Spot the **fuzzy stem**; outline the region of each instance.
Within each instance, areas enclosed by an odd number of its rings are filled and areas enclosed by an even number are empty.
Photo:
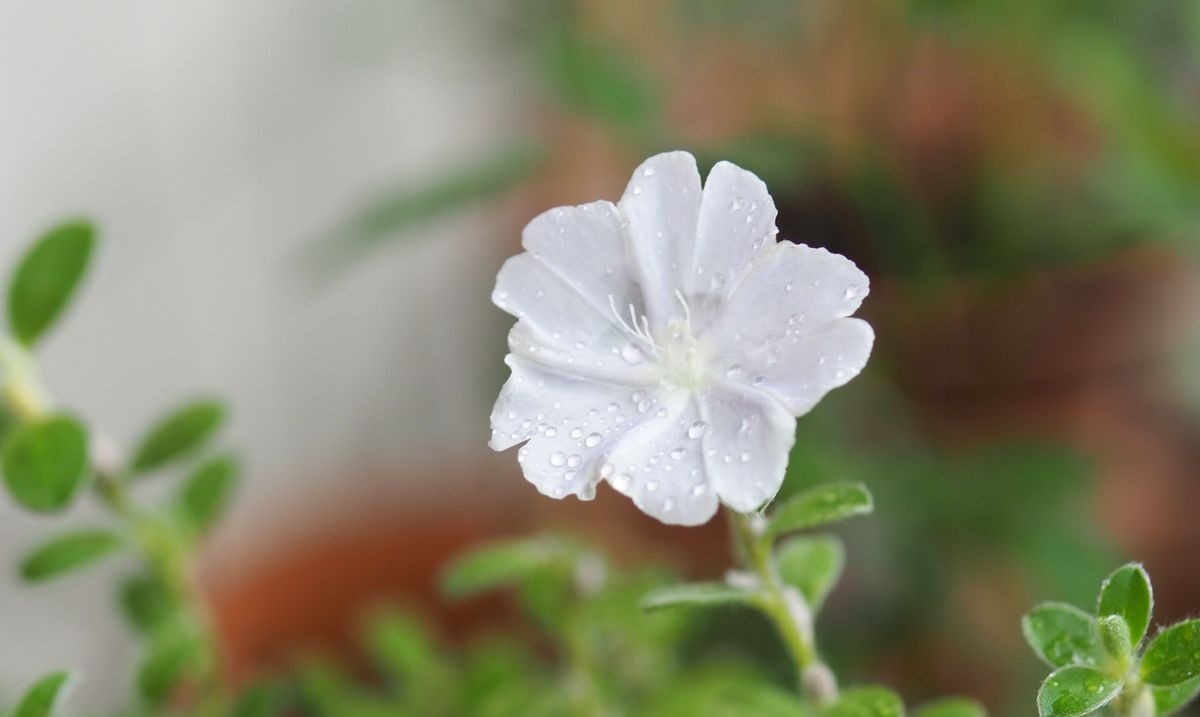
[[[772,545],[763,539],[752,517],[731,510],[727,511],[730,520],[735,546],[745,568],[757,576],[764,594],[760,608],[773,623],[795,663],[799,688],[808,700],[820,707],[836,700],[838,691],[836,677],[820,658],[815,643],[812,613],[802,594],[794,588],[784,583],[780,577],[771,552]]]

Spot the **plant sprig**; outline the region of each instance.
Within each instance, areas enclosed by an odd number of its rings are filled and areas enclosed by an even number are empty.
[[[167,506],[144,506],[131,495],[132,480],[163,470],[188,467],[190,459],[202,453],[224,421],[225,410],[219,402],[207,399],[188,402],[155,423],[141,440],[131,460],[124,462],[84,420],[57,407],[41,376],[35,352],[79,292],[97,242],[94,227],[76,219],[51,229],[28,249],[10,278],[7,295],[8,334],[0,337],[0,412],[8,419],[0,423],[0,466],[10,497],[26,511],[49,516],[65,512],[89,489],[109,511],[107,524],[65,531],[36,545],[20,563],[19,575],[27,582],[38,583],[68,575],[119,554],[133,555],[138,565],[119,590],[121,605],[145,644],[136,682],[142,702],[149,706],[168,705],[185,685],[195,714],[225,717],[233,702],[220,673],[219,650],[206,605],[195,583],[195,555],[200,539],[221,514],[237,480],[237,462],[228,455],[205,460],[193,469]],[[20,716],[51,714],[67,681],[61,672],[36,685],[15,713]]]

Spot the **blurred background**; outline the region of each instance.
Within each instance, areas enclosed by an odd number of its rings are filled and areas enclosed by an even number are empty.
[[[716,576],[729,561],[723,525],[687,530],[662,528],[604,489],[594,505],[548,501],[521,480],[514,456],[489,454],[487,415],[504,375],[504,336],[512,321],[487,301],[498,265],[518,249],[521,226],[544,208],[619,196],[633,167],[651,152],[687,148],[705,165],[728,158],[763,177],[777,201],[781,239],[827,247],[853,258],[873,279],[864,313],[879,333],[869,370],[802,420],[785,492],[830,479],[864,480],[877,495],[877,516],[846,528],[850,565],[823,618],[832,660],[849,680],[884,679],[913,701],[952,691],[977,696],[999,715],[1028,715],[1041,670],[1020,640],[1019,615],[1043,598],[1089,604],[1102,577],[1124,559],[1143,559],[1155,581],[1160,622],[1195,613],[1200,605],[1200,292],[1200,4],[1190,0],[956,0],[461,0],[41,3],[0,0],[0,264],[63,215],[90,215],[102,228],[101,256],[77,308],[44,354],[50,385],[123,444],[185,389],[228,396],[251,476],[205,559],[205,578],[238,672],[256,675],[301,649],[355,657],[354,624],[364,607],[386,595],[424,607],[451,635],[468,635],[503,605],[450,608],[434,598],[438,565],[466,544],[558,525],[599,538],[620,555],[649,555],[689,575]],[[81,581],[34,589],[0,581],[0,672],[7,688],[64,663],[86,670],[85,702],[98,708],[121,701],[132,649],[104,594],[113,573],[100,569]],[[45,525],[0,501],[0,560],[10,565]]]

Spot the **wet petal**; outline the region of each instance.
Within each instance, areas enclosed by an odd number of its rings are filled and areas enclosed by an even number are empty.
[[[737,373],[737,380],[776,397],[796,416],[806,413],[829,391],[845,384],[860,373],[867,363],[874,341],[874,332],[868,323],[856,318],[847,318],[828,322],[814,332],[792,335],[753,350],[743,356],[744,370]]]
[[[615,489],[631,498],[640,510],[665,523],[679,525],[697,525],[707,522],[716,512],[718,501],[707,476],[702,441],[703,431],[695,428],[702,425],[696,400],[686,392],[665,395],[663,404],[646,412],[650,416],[621,437],[603,466],[605,476]]]
[[[629,374],[646,370],[648,347],[620,324],[612,306],[599,306],[585,295],[576,280],[528,251],[508,259],[501,269],[492,298],[496,305],[521,319],[510,336],[510,349],[517,354],[562,367],[588,365],[602,376],[615,380],[624,380]]]
[[[850,260],[825,250],[785,242],[774,245],[757,257],[708,332],[712,343],[736,361],[738,352],[753,349],[789,337],[819,331],[827,322],[852,315],[858,308],[869,291],[869,280]]]
[[[700,410],[706,429],[702,439],[708,479],[722,502],[740,512],[748,512],[756,509],[775,496],[781,486],[795,435],[795,418],[779,401],[767,395],[733,384],[720,383],[700,395]]]
[[[685,152],[670,152],[651,157],[636,169],[618,206],[628,221],[627,232],[640,279],[646,313],[654,327],[660,328],[679,316],[682,310],[674,292],[683,288],[682,276],[692,265],[692,254],[696,239],[701,197],[700,177],[693,156]]]
[[[693,325],[701,329],[730,294],[755,257],[774,244],[777,230],[775,226],[776,208],[765,184],[755,175],[728,162],[718,162],[710,172],[705,182],[700,207],[695,250],[692,262],[692,270],[687,273],[687,295],[692,307]]]
[[[646,409],[658,402],[645,387],[633,387],[571,376],[519,356],[510,355],[505,360],[513,371],[502,390],[491,415],[491,447],[500,451],[527,440],[520,450],[519,457],[525,477],[543,493],[558,498],[571,494],[590,499],[599,478],[600,460],[618,438],[646,417]]]

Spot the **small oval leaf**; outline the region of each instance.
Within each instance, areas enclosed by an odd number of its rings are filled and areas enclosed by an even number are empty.
[[[1132,654],[1132,646],[1129,629],[1124,619],[1118,615],[1110,615],[1100,618],[1098,625],[1101,642],[1105,650],[1121,667],[1122,671],[1127,668]]]
[[[1178,711],[1195,699],[1200,692],[1200,676],[1169,687],[1151,687],[1157,717],[1165,717]]]
[[[566,576],[573,574],[578,561],[586,552],[574,543],[552,536],[542,536],[532,538],[498,542],[468,552],[451,563],[443,578],[443,589],[450,597],[461,598],[503,586],[518,585],[536,576],[552,574]]]
[[[85,273],[95,241],[93,226],[84,222],[70,222],[54,228],[41,237],[26,253],[19,264],[9,286],[8,309],[10,324],[15,337],[26,345],[32,345],[49,329],[67,306]]]
[[[1091,615],[1069,604],[1050,602],[1038,606],[1022,619],[1022,628],[1026,641],[1037,655],[1052,667],[1062,667],[1073,664],[1092,666],[1099,664],[1103,656],[1096,619]]]
[[[1154,638],[1146,649],[1141,668],[1142,677],[1145,682],[1153,686],[1166,687],[1177,685],[1200,676],[1200,619],[1192,619],[1171,626],[1163,630]]]
[[[797,588],[804,596],[808,604],[814,611],[819,610],[830,591],[835,586],[843,571],[845,562],[845,550],[840,540],[833,536],[822,535],[818,536],[799,536],[785,540],[777,550],[775,556],[778,571],[784,582]]]
[[[178,501],[180,510],[187,524],[196,532],[203,532],[210,528],[223,513],[229,503],[237,483],[239,466],[235,458],[231,456],[222,456],[206,462],[196,469],[183,484]]]
[[[203,400],[190,403],[176,410],[159,420],[148,433],[135,453],[129,469],[134,473],[145,473],[153,471],[196,450],[210,438],[225,420],[225,409],[219,401]]]
[[[1106,705],[1120,694],[1123,684],[1121,680],[1091,668],[1078,665],[1072,665],[1057,670],[1047,677],[1040,688],[1037,699],[1040,717],[1081,717]]]
[[[1129,563],[1114,571],[1103,583],[1097,602],[1097,616],[1120,615],[1129,627],[1131,643],[1135,647],[1140,644],[1150,624],[1153,604],[1152,588],[1149,577],[1140,563]]]
[[[90,529],[69,533],[50,540],[32,551],[22,562],[20,568],[21,577],[28,582],[38,582],[50,579],[66,573],[86,567],[120,550],[124,546],[120,536],[110,531],[102,529]]]
[[[650,611],[667,608],[688,607],[709,607],[735,605],[758,605],[761,601],[761,595],[755,591],[720,583],[693,583],[670,586],[654,590],[647,594],[641,602],[643,609]]]
[[[11,717],[49,717],[57,712],[58,708],[69,689],[73,680],[72,674],[64,671],[51,674],[43,678],[33,685],[25,694],[16,708],[11,714]]]
[[[807,490],[793,497],[774,510],[763,539],[772,540],[788,532],[811,528],[859,515],[870,513],[873,509],[873,501],[870,492],[864,485],[855,483],[830,483]]]
[[[40,513],[57,513],[68,507],[88,474],[88,440],[86,431],[78,420],[65,416],[57,416],[21,425],[15,429],[5,442],[0,458],[6,485],[15,500],[29,510]]]

